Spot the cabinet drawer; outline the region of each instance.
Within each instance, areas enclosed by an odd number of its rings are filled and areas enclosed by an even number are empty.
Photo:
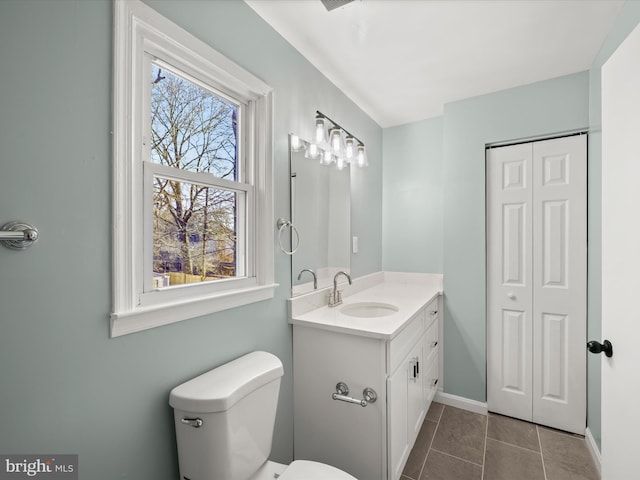
[[[429,404],[433,399],[438,389],[438,373],[439,371],[437,357],[437,352],[432,361],[427,364],[426,374],[423,379],[424,385],[424,391],[426,404]]]
[[[425,308],[425,316],[426,320],[425,320],[427,328],[435,323],[439,316],[439,304],[438,302],[439,296],[436,296]]]
[[[439,342],[439,337],[438,335],[439,331],[439,327],[438,322],[434,322],[426,331],[425,338],[424,348],[425,346],[424,355],[425,360],[429,358],[433,351],[437,350]]]
[[[400,364],[402,360],[406,357],[412,348],[421,337],[424,331],[424,320],[425,310],[423,309],[410,320],[405,328],[392,340],[388,344],[388,373],[392,374]]]

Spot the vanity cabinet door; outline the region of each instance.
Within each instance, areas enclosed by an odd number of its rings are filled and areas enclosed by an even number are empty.
[[[424,397],[424,385],[423,380],[425,377],[425,365],[423,353],[424,340],[420,340],[414,348],[409,356],[408,367],[408,388],[407,400],[408,404],[408,430],[409,436],[407,440],[410,446],[412,446],[420,430],[426,411],[426,403]]]
[[[424,340],[422,337],[405,358],[398,370],[388,379],[387,387],[388,401],[388,421],[389,443],[388,447],[389,467],[389,480],[395,480],[399,479],[411,449],[419,432],[426,413],[426,403],[424,397],[423,370],[423,350]]]
[[[399,479],[407,459],[410,452],[408,440],[408,363],[402,366],[391,376],[387,379],[387,397],[388,447],[388,468],[389,472],[388,479],[393,480]]]

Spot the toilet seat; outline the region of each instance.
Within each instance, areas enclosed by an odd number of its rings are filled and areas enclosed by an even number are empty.
[[[329,465],[313,461],[297,460],[290,464],[278,478],[278,480],[357,480],[356,478],[343,471]]]

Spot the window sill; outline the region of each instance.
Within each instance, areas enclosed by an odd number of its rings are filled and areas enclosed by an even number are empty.
[[[222,292],[213,296],[149,307],[139,307],[129,311],[115,312],[111,314],[111,338],[117,337],[181,321],[216,312],[238,307],[256,302],[273,298],[278,283]]]

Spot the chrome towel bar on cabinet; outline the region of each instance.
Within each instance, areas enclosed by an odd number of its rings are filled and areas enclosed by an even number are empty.
[[[33,226],[23,222],[13,221],[14,222],[9,222],[0,227],[0,242],[2,242],[5,247],[13,249],[22,250],[32,245],[38,238],[39,234],[37,229]]]
[[[375,403],[377,399],[377,395],[375,391],[367,386],[363,391],[363,399],[359,399],[348,397],[349,389],[346,383],[340,381],[336,386],[336,392],[331,394],[331,399],[345,402],[359,405],[365,407],[371,403]]]

